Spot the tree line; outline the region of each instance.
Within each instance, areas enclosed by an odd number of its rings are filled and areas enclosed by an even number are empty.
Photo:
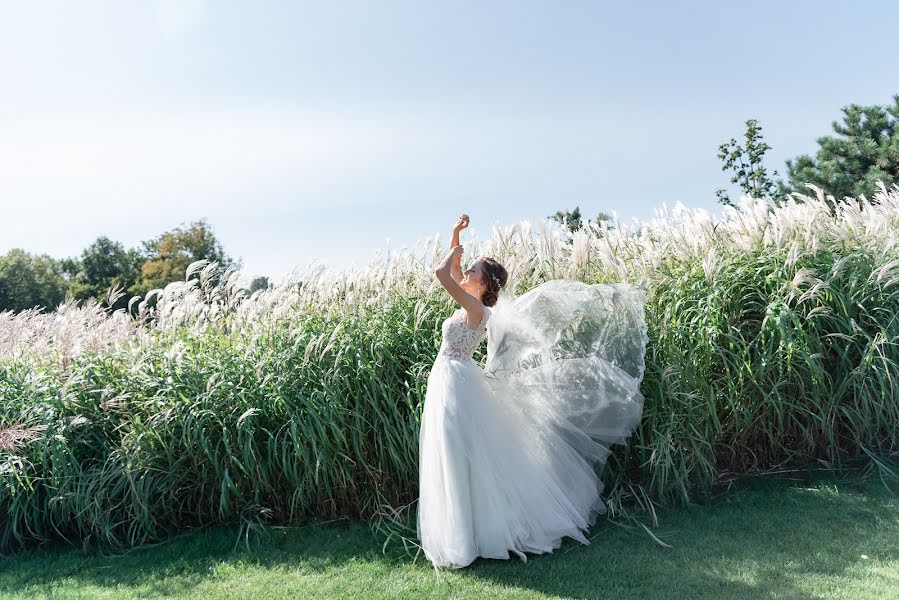
[[[130,300],[136,296],[144,297],[151,289],[163,288],[170,282],[184,279],[187,266],[198,260],[217,261],[224,269],[232,265],[239,270],[243,262],[228,255],[205,218],[175,228],[143,242],[136,248],[127,248],[121,243],[106,236],[100,236],[77,256],[57,259],[45,254],[34,254],[16,247],[0,257],[0,311],[18,311],[34,308],[54,309],[69,296],[79,301],[94,298],[115,310],[129,307]],[[269,282],[267,277],[258,277],[251,282],[250,291],[267,287]],[[113,287],[124,294],[109,304],[109,292]]]

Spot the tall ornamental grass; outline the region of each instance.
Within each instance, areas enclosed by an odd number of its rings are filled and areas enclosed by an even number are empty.
[[[112,550],[160,540],[184,528],[235,520],[248,527],[261,523],[299,523],[312,517],[375,520],[414,507],[417,491],[418,429],[427,376],[440,342],[440,323],[454,308],[432,275],[445,247],[437,236],[414,248],[380,253],[364,268],[339,271],[314,264],[250,296],[235,272],[201,261],[190,266],[184,279],[139,299],[135,318],[123,310],[110,314],[97,301],[78,305],[69,300],[52,312],[0,313],[0,549],[7,551],[52,538]],[[890,475],[897,455],[899,331],[899,187],[881,188],[873,196],[838,203],[821,193],[790,196],[781,206],[748,197],[716,217],[703,210],[663,209],[650,222],[589,225],[573,233],[553,222],[495,227],[488,238],[467,243],[467,256],[490,255],[507,265],[513,294],[555,277],[592,282],[630,282],[646,287],[649,335],[642,424],[626,445],[617,447],[603,473],[612,514],[700,498],[722,479],[752,472],[812,464],[840,470],[861,459]]]

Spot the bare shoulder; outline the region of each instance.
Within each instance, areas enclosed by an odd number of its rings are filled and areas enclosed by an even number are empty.
[[[489,308],[482,304],[478,303],[480,305],[464,308],[467,326],[472,330],[477,329],[484,324],[489,316],[490,312]]]

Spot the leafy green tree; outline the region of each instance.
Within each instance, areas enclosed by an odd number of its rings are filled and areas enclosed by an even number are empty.
[[[567,226],[572,231],[576,231],[580,229],[582,225],[581,220],[581,214],[578,206],[576,206],[573,211],[557,211],[549,217],[559,223]]]
[[[102,235],[81,252],[80,258],[63,259],[64,270],[71,276],[71,293],[78,300],[93,298],[106,302],[110,287],[118,287],[127,293],[114,302],[111,308],[116,309],[126,307],[131,296],[127,291],[135,286],[140,276],[143,259],[138,250],[134,249],[126,250],[122,244]]]
[[[746,128],[744,133],[745,141],[745,146],[741,146],[734,138],[719,146],[718,158],[723,162],[722,171],[732,170],[733,174],[731,183],[738,184],[743,192],[757,198],[774,197],[776,186],[770,178],[764,165],[764,155],[771,148],[764,140],[761,133],[762,128],[756,119],[750,119],[745,122]],[[730,206],[735,206],[725,189],[718,189],[716,194],[720,203]],[[776,176],[778,172],[774,171],[772,175]]]
[[[131,291],[137,294],[144,294],[151,289],[164,287],[173,281],[184,281],[186,268],[193,262],[204,259],[218,262],[222,271],[232,264],[240,270],[242,261],[236,261],[224,252],[222,244],[215,236],[206,218],[191,223],[188,227],[178,227],[151,240],[143,242],[143,262],[141,266],[141,275],[138,282]],[[199,277],[199,272],[190,277]]]
[[[266,276],[258,276],[253,279],[249,288],[249,292],[252,293],[260,289],[267,289],[270,284],[270,279]]]
[[[561,224],[566,225],[571,232],[577,231],[585,224],[578,205],[571,211],[558,211],[548,217]],[[595,222],[608,221],[607,227],[610,229],[614,228],[614,224],[611,221],[611,216],[604,212],[598,212]],[[589,219],[585,222],[588,224],[592,222]]]
[[[781,193],[795,192],[808,193],[807,183],[814,184],[837,199],[854,198],[863,194],[869,197],[876,188],[876,181],[881,180],[887,187],[899,181],[899,94],[893,96],[893,104],[885,106],[865,106],[853,104],[842,108],[843,123],[831,122],[835,135],[818,138],[817,142],[819,146],[815,156],[802,155],[792,160],[786,160],[788,182],[779,182]]]
[[[33,255],[20,248],[14,248],[5,255],[0,257],[0,311],[7,310],[18,311],[38,307],[53,311],[65,298],[68,287],[60,262],[45,254]]]

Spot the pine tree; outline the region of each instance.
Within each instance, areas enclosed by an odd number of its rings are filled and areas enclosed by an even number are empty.
[[[899,180],[899,95],[893,95],[893,104],[885,106],[864,106],[853,104],[842,108],[843,123],[833,122],[832,127],[836,135],[820,137],[817,141],[819,148],[815,156],[803,155],[786,162],[788,170],[788,182],[779,181],[781,194],[792,192],[809,193],[806,182],[816,185],[837,199],[848,197],[854,198],[863,194],[869,197],[876,189],[876,183],[879,179],[888,187]]]

